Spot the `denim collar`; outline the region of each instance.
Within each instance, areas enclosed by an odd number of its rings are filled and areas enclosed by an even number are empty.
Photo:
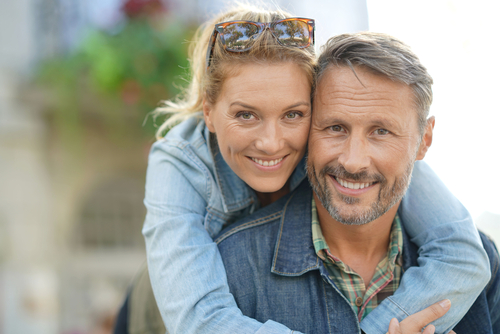
[[[311,210],[312,190],[306,181],[291,196],[283,208],[278,236],[276,244],[271,272],[284,276],[299,276],[312,270],[319,269],[322,264],[315,251],[312,239],[311,218]],[[407,270],[410,266],[414,266],[418,265],[417,260],[418,255],[417,250],[417,246],[411,242],[404,229],[404,224],[401,224],[403,239],[403,269]]]
[[[244,209],[249,206],[258,201],[255,192],[242,180],[236,175],[225,161],[221,155],[216,136],[205,127],[205,137],[209,143],[209,147],[214,161],[215,178],[221,192],[224,212],[232,212]],[[290,182],[291,192],[306,178],[306,170],[305,166],[306,157],[303,157],[296,168],[291,177]]]
[[[273,273],[284,276],[299,276],[311,270],[319,269],[320,265],[320,260],[315,252],[312,240],[311,217],[311,210],[312,190],[307,182],[303,182],[289,199],[283,208],[279,232],[275,248],[274,258],[271,270]]]

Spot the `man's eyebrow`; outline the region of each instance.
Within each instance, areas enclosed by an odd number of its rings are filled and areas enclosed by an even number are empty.
[[[396,123],[393,122],[387,119],[376,119],[372,121],[372,123],[373,125],[383,127],[387,127],[392,128],[396,126]]]
[[[323,118],[319,118],[319,123],[324,124],[332,124],[342,123],[346,122],[341,119],[336,117],[325,117]]]
[[[332,116],[334,117],[329,117],[319,118],[319,123],[328,125],[333,124],[343,124],[347,122],[344,119],[336,117]],[[371,121],[371,125],[376,126],[392,128],[396,126],[398,124],[386,119],[375,119]]]

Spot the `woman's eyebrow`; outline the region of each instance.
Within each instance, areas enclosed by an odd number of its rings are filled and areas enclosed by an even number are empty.
[[[290,109],[298,107],[304,105],[310,107],[311,105],[311,103],[310,102],[302,101],[300,102],[298,102],[291,105],[285,108],[286,109]]]
[[[235,106],[235,105],[240,106],[247,109],[257,110],[257,108],[246,104],[238,101],[237,101],[230,103],[230,107]]]
[[[247,109],[257,110],[259,108],[237,101],[230,103],[230,107],[237,105]],[[309,107],[311,106],[310,102],[300,101],[302,102],[298,102],[284,108],[285,109],[291,109],[300,106],[304,105]]]

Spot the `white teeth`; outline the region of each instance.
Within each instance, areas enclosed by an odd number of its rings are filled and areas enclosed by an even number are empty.
[[[363,188],[368,187],[373,183],[356,183],[348,182],[342,179],[336,177],[335,179],[344,187],[346,188],[358,190],[356,189],[365,189]]]
[[[260,165],[267,167],[271,167],[278,164],[279,163],[284,159],[282,158],[281,158],[273,160],[267,161],[263,161],[260,159],[252,158],[252,160]]]

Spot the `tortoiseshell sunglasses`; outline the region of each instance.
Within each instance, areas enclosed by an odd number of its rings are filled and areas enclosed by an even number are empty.
[[[253,46],[255,41],[262,33],[265,29],[269,29],[280,45],[301,48],[306,48],[314,44],[314,34],[315,20],[306,18],[288,18],[285,19],[264,23],[249,21],[233,21],[216,24],[210,39],[206,56],[206,68],[209,68],[217,35],[220,34],[220,39],[226,51],[235,52],[243,52],[248,50]]]

